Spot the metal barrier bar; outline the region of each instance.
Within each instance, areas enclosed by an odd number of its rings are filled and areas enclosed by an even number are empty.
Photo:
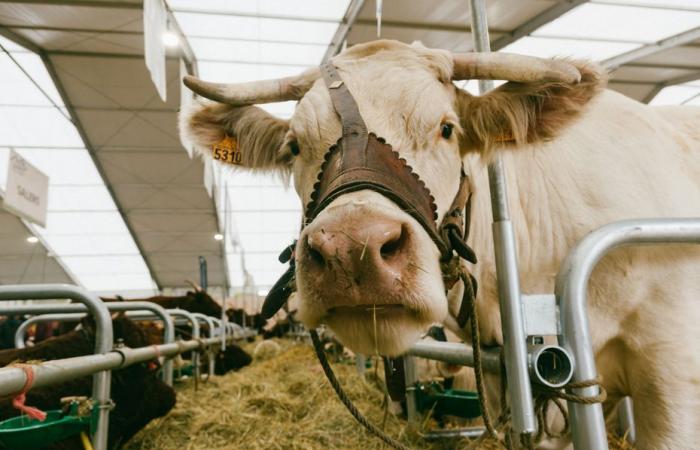
[[[98,299],[105,307],[109,311],[132,311],[143,310],[152,312],[164,323],[164,343],[170,343],[174,341],[174,325],[172,319],[166,310],[162,307],[155,303],[139,301],[119,302],[103,302]],[[17,305],[10,307],[0,308],[0,315],[5,314],[28,314],[63,313],[71,313],[86,312],[86,307],[78,304],[65,304],[35,305]],[[166,384],[172,387],[173,377],[173,361],[165,357],[163,364],[163,379]],[[111,315],[109,319],[110,328],[111,330]],[[53,299],[62,297],[55,297],[54,295]]]
[[[189,321],[192,331],[192,336],[193,340],[200,340],[200,331],[199,322],[197,318],[190,312],[186,310],[178,308],[173,309],[167,309],[168,314],[174,317],[181,317],[186,319]],[[192,355],[192,364],[194,368],[193,374],[196,379],[199,380],[200,373],[199,362],[199,358],[200,354],[199,351],[194,351]]]
[[[31,317],[22,322],[17,329],[14,336],[14,346],[18,349],[22,349],[26,347],[25,342],[27,331],[31,326],[42,322],[52,322],[50,321],[64,322],[79,321],[86,317],[86,313],[61,313],[57,314],[44,314]]]
[[[86,317],[87,313],[59,313],[55,314],[41,314],[30,317],[23,321],[15,332],[14,340],[15,348],[21,349],[26,347],[25,340],[28,329],[33,325],[43,322],[50,322],[54,321],[61,322],[72,322],[79,321]],[[160,317],[149,313],[137,311],[127,311],[126,314],[129,319],[137,321],[160,320]],[[174,325],[189,325],[190,323],[187,319],[179,318],[173,321]]]
[[[581,240],[568,255],[559,271],[556,280],[555,291],[560,309],[562,333],[559,339],[562,346],[571,352],[575,360],[574,381],[590,380],[596,378],[595,356],[590,335],[586,311],[587,285],[594,267],[609,251],[621,246],[639,244],[700,243],[700,219],[680,219],[654,219],[621,221],[606,225],[591,233]],[[572,427],[572,437],[575,449],[595,450],[608,448],[605,425],[601,404],[586,405],[570,402],[568,405]],[[573,390],[577,395],[592,396],[599,394],[598,386]]]
[[[26,285],[10,285],[0,286],[0,300],[44,300],[69,299],[82,303],[84,307],[94,318],[96,326],[95,349],[96,357],[111,351],[113,347],[113,333],[111,317],[109,312],[104,303],[96,296],[77,286],[57,284],[40,285],[30,284]],[[111,372],[107,369],[97,369],[84,375],[93,374],[93,399],[97,402],[98,414],[96,430],[92,438],[92,444],[95,450],[106,450],[109,424],[109,413],[111,405],[110,396]],[[10,388],[2,395],[11,395],[20,391],[27,381],[23,369],[14,369],[0,369],[1,370],[12,370],[17,378],[18,371],[21,383],[10,383]],[[18,306],[9,307],[0,305],[0,315],[23,314],[18,312]],[[34,386],[38,386],[35,379]]]
[[[205,346],[219,345],[219,338],[207,338],[198,340],[179,341],[167,344],[137,348],[124,348],[104,353],[43,362],[38,364],[28,364],[33,367],[34,375],[33,389],[56,384],[92,374],[96,372],[116,370],[141,362],[148,361],[163,356],[170,358],[178,354]],[[25,372],[21,368],[13,367],[0,368],[0,396],[9,396],[21,390],[26,382]]]
[[[194,317],[198,319],[206,322],[208,326],[208,330],[209,338],[215,338],[215,327],[214,322],[211,317],[201,313],[192,313]],[[211,377],[215,374],[215,357],[209,348],[208,369],[208,376]]]
[[[413,356],[442,361],[451,364],[474,367],[473,350],[471,347],[461,343],[441,342],[436,341],[422,340],[413,345],[406,354]],[[482,350],[482,363],[484,370],[495,373],[500,373],[500,352],[497,350]]]
[[[512,224],[509,218],[509,210],[504,167],[500,156],[496,153],[488,167],[489,182],[493,220],[493,234],[502,331],[504,343],[503,347],[513,431],[518,434],[534,433],[536,429],[531,385],[528,370],[526,339],[523,317],[517,260],[517,252]],[[490,52],[485,0],[470,0],[470,11],[475,51]],[[493,88],[493,80],[479,80],[479,90],[482,95]]]

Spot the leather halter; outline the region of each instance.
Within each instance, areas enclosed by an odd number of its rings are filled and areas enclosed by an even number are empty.
[[[462,169],[458,192],[439,226],[437,222],[437,207],[434,199],[426,185],[399,154],[381,138],[368,131],[355,100],[332,63],[328,61],[320,68],[333,105],[342,125],[342,136],[326,153],[309,201],[305,208],[305,224],[311,223],[319,213],[335,199],[347,193],[363,190],[372,190],[388,198],[416,220],[428,234],[441,253],[441,261],[445,267],[453,260],[454,252],[471,263],[476,263],[475,253],[466,243],[469,227],[470,186],[468,178]],[[289,246],[280,256],[280,262],[290,262],[290,267],[272,288],[263,305],[262,316],[268,319],[280,309],[294,289],[294,269],[293,246]],[[447,274],[442,270],[447,284],[456,282],[460,275]]]

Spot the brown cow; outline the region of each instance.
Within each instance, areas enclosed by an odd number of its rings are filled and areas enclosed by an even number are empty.
[[[140,363],[112,372],[111,397],[115,404],[115,409],[110,412],[108,447],[112,449],[118,448],[155,418],[165,416],[174,406],[176,401],[175,392],[158,378],[155,372],[148,369],[147,364]],[[13,349],[0,351],[0,366],[5,366],[16,361],[27,361],[61,359],[92,354],[94,349],[94,339],[95,331],[91,321],[84,320],[82,329],[40,342],[36,346],[23,349]],[[27,394],[26,404],[45,410],[60,409],[60,398],[72,396],[92,396],[92,375],[56,385],[30,390]],[[113,320],[114,340],[122,339],[125,345],[133,348],[147,346],[149,342],[143,330],[132,321],[124,317],[119,316]],[[10,399],[0,400],[0,420],[19,415],[19,411],[13,408]],[[53,445],[50,449],[68,449],[83,448],[77,436]]]

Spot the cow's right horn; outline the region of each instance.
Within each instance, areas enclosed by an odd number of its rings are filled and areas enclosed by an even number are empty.
[[[569,83],[576,83],[580,81],[581,75],[577,68],[571,63],[561,60],[544,59],[540,58],[501,52],[492,53],[465,53],[453,54],[453,80],[479,79],[505,80],[525,83],[541,81],[551,81]]]
[[[302,98],[320,76],[320,70],[316,66],[296,76],[273,79],[231,84],[206,82],[190,75],[184,76],[183,83],[194,92],[206,98],[222,103],[239,106],[294,100]]]

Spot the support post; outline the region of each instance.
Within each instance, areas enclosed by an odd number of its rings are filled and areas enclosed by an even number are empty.
[[[201,313],[192,313],[193,316],[198,319],[206,322],[208,326],[208,338],[215,338],[215,326],[214,322],[211,317]],[[208,376],[211,377],[214,375],[215,367],[215,357],[214,353],[210,347],[207,350],[209,354],[208,363]]]
[[[85,304],[84,308],[92,314],[96,323],[95,354],[104,354],[110,352],[113,347],[113,333],[111,317],[109,312],[104,303],[94,295],[81,288],[75,286],[58,284],[40,285],[28,284],[30,285],[12,285],[0,286],[0,300],[42,300],[69,299]],[[94,373],[93,378],[93,391],[92,396],[97,403],[98,415],[96,430],[92,437],[92,443],[95,450],[106,450],[109,424],[109,412],[111,408],[110,392],[111,384],[111,372],[105,368]],[[0,306],[0,315],[15,314],[16,307],[7,307]],[[26,382],[26,375],[21,371],[20,379],[23,384],[5,394],[10,394],[18,392]]]
[[[419,423],[421,420],[416,397],[416,384],[418,381],[415,358],[407,355],[403,357],[404,373],[406,389],[406,400],[407,418],[409,422],[415,423]]]
[[[513,431],[518,435],[535,433],[536,429],[531,386],[528,371],[526,340],[520,293],[516,248],[513,227],[509,217],[509,210],[504,169],[501,157],[496,154],[488,169],[493,221],[493,232],[498,288],[503,338],[504,342],[503,348],[508,386],[508,397],[511,409]],[[490,46],[485,4],[485,0],[470,0],[470,11],[475,51],[490,52]],[[493,88],[493,80],[479,80],[479,88],[481,95]]]

